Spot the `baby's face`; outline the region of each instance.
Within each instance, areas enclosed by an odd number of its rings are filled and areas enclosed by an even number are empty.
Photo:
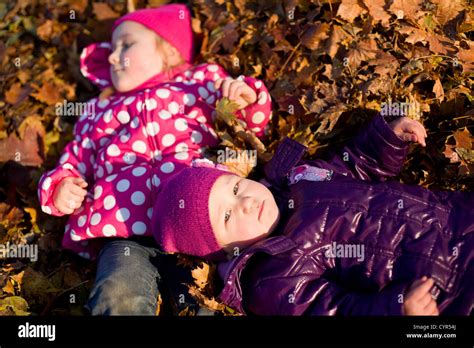
[[[212,226],[217,240],[221,247],[229,253],[233,253],[236,247],[241,250],[266,237],[271,233],[277,224],[280,216],[278,207],[271,192],[263,185],[255,181],[240,177],[236,175],[222,175],[217,179],[212,188],[209,199],[209,212]]]
[[[153,76],[163,71],[164,66],[163,62],[163,58],[158,48],[157,41],[157,34],[138,23],[130,21],[125,21],[116,28],[112,37],[112,47],[113,51],[109,57],[111,78],[115,89],[121,92],[127,92],[137,87]]]

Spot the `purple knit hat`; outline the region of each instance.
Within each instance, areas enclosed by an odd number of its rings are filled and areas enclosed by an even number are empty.
[[[191,63],[193,59],[193,34],[191,24],[191,18],[189,10],[185,5],[179,4],[162,5],[158,8],[142,9],[126,14],[115,21],[112,28],[112,33],[123,21],[133,21],[143,25],[156,33],[175,47],[179,51],[186,62]]]
[[[178,252],[215,261],[221,261],[226,259],[226,254],[216,240],[211,224],[209,212],[209,196],[213,185],[220,176],[233,173],[219,169],[204,167],[189,167],[182,170],[164,182],[158,192],[153,211],[152,222],[152,232],[159,245],[167,252]]]

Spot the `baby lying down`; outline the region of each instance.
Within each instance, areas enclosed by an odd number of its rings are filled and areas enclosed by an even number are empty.
[[[156,202],[154,211],[168,213],[153,216],[152,224],[154,237],[166,251],[184,253],[219,262],[224,285],[219,297],[226,304],[244,313],[271,315],[466,315],[472,314],[474,299],[474,213],[474,193],[468,192],[432,191],[419,186],[408,185],[388,179],[397,175],[406,157],[409,140],[424,145],[425,129],[417,122],[404,117],[389,123],[379,114],[355,139],[328,160],[302,161],[306,147],[292,140],[285,139],[265,168],[265,185],[233,174],[216,167],[193,167],[184,169],[162,187],[162,193]]]

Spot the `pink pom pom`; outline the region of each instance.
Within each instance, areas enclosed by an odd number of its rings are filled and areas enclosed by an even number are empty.
[[[220,164],[216,164],[208,159],[204,158],[200,159],[194,159],[191,164],[192,167],[202,167],[213,168],[228,172],[230,172],[229,168],[227,166]]]

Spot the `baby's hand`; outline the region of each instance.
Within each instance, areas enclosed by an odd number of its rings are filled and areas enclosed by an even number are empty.
[[[426,147],[425,139],[427,135],[426,131],[423,125],[417,121],[411,119],[407,117],[402,117],[389,123],[390,126],[396,135],[402,140],[407,141],[417,142],[423,146]]]
[[[239,110],[244,108],[256,102],[257,98],[256,92],[249,86],[245,82],[238,80],[230,78],[224,79],[219,79],[215,81],[215,89],[217,90],[222,87],[222,97],[226,97],[230,100],[235,102],[239,105]]]
[[[88,192],[84,189],[87,185],[87,183],[84,179],[76,177],[64,177],[61,181],[56,188],[53,197],[53,202],[55,206],[61,213],[66,214],[72,214],[76,209],[81,207],[82,203],[87,193]]]
[[[434,283],[433,279],[429,279],[424,276],[421,280],[417,280],[412,284],[407,293],[403,306],[404,315],[430,315],[435,316],[440,315],[435,301],[430,294],[430,290]]]

